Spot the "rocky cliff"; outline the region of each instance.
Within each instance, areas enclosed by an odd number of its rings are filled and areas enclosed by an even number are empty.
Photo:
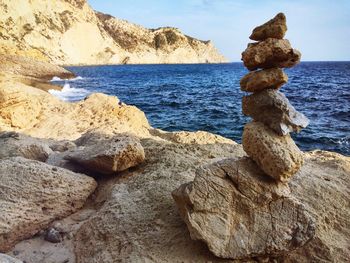
[[[202,41],[185,35],[175,28],[148,29],[111,16],[96,12],[89,6],[86,0],[56,0],[52,1],[46,0],[20,0],[16,1],[4,0],[0,2],[0,53],[18,55],[23,55],[64,65],[73,64],[123,64],[128,63],[132,64],[151,63],[209,63],[226,62],[225,58],[219,53],[210,41]]]

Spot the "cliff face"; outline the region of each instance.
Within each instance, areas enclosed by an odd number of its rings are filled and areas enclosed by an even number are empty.
[[[149,29],[100,13],[95,13],[85,0],[30,0],[20,0],[16,1],[4,0],[0,2],[0,53],[23,55],[60,64],[110,64],[131,63],[135,64],[142,63],[207,63],[226,62],[225,58],[218,52],[210,41],[201,41],[184,35],[178,29],[170,28]]]

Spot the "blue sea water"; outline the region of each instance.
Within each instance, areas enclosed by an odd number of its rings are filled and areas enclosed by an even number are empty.
[[[68,68],[82,78],[67,82],[64,91],[54,93],[63,99],[73,101],[81,99],[92,92],[100,92],[118,96],[123,102],[136,106],[145,112],[152,126],[168,131],[186,130],[191,131],[203,130],[222,135],[240,143],[244,124],[250,120],[241,113],[241,98],[246,94],[240,90],[239,85],[240,78],[248,72],[241,63],[231,63],[229,64],[168,65],[128,65],[106,66],[70,67]],[[334,151],[350,156],[350,62],[305,62],[285,71],[289,76],[289,83],[280,90],[285,93],[296,109],[304,113],[310,120],[310,125],[300,133],[293,136],[300,148],[304,150],[320,149]]]

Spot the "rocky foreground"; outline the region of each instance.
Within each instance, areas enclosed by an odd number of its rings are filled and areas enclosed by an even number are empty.
[[[27,81],[18,81],[24,78],[44,82],[45,77],[53,75],[64,77],[68,72],[60,68],[49,69],[49,65],[37,64],[34,72],[30,67],[16,72],[11,64],[0,77],[0,253],[0,262],[51,263],[78,262],[273,262],[348,262],[350,253],[350,179],[350,158],[335,153],[320,151],[303,153],[304,164],[286,185],[271,186],[271,182],[263,176],[255,163],[247,159],[242,146],[228,139],[205,132],[165,132],[151,127],[144,113],[135,107],[118,103],[118,98],[101,94],[93,94],[84,100],[76,103],[62,102],[43,90],[34,87]],[[241,240],[237,239],[228,242],[234,254],[220,254],[227,259],[218,258],[211,251],[228,251],[225,243],[206,244],[192,239],[189,231],[171,195],[173,190],[191,182],[195,179],[197,189],[221,189],[224,196],[215,191],[207,193],[210,199],[198,192],[195,207],[212,207],[212,211],[203,208],[201,217],[210,219],[213,214],[220,215],[221,220],[213,223],[215,233],[206,233],[209,237],[218,233],[228,237],[233,230],[240,229],[240,238],[249,244],[246,250],[235,249]],[[309,227],[290,232],[297,225]],[[256,171],[256,177],[245,177],[252,171]],[[268,234],[262,227],[271,225]],[[236,170],[241,170],[242,177],[237,177]],[[290,236],[294,238],[288,242],[281,242]],[[270,210],[266,210],[265,203],[270,203]],[[28,62],[14,59],[17,64]],[[189,200],[193,199],[191,193],[187,191]],[[253,229],[260,235],[251,235]],[[199,221],[199,228],[206,229]],[[231,256],[241,259],[232,261]]]
[[[0,5],[0,53],[6,54],[26,56],[63,65],[121,64],[174,63],[218,63],[227,61],[218,51],[211,41],[202,41],[183,34],[178,28],[169,27],[154,29],[147,29],[141,26],[104,14],[94,11],[85,0],[1,0]]]

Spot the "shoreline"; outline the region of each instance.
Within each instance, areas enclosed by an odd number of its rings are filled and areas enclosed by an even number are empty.
[[[31,263],[52,261],[53,262],[92,262],[96,259],[101,260],[101,251],[116,260],[127,260],[151,258],[156,262],[170,262],[175,258],[180,261],[213,262],[223,262],[211,254],[202,244],[192,240],[178,212],[170,193],[180,185],[192,181],[198,168],[229,158],[234,160],[246,156],[240,144],[221,136],[202,131],[192,132],[167,132],[151,127],[144,113],[136,107],[119,103],[118,97],[96,93],[79,102],[63,102],[48,93],[10,78],[0,78],[0,141],[2,152],[0,150],[0,162],[4,170],[15,169],[19,164],[21,173],[30,173],[38,167],[44,171],[46,188],[42,190],[40,181],[25,187],[34,193],[26,198],[27,202],[20,209],[11,211],[16,219],[10,223],[23,225],[19,233],[16,227],[7,224],[12,239],[0,239],[1,252],[5,252],[12,257]],[[279,256],[280,261],[290,258],[304,258],[319,242],[328,250],[341,244],[335,244],[327,236],[336,236],[340,240],[346,233],[346,228],[342,228],[341,233],[333,229],[330,225],[350,216],[348,209],[341,209],[341,205],[347,197],[346,193],[349,182],[347,176],[350,172],[350,157],[326,151],[304,152],[306,162],[301,171],[290,183],[295,198],[306,204],[311,210],[316,219],[321,231],[316,243],[312,242],[306,246],[288,255]],[[103,145],[102,151],[107,150],[110,144],[109,137],[114,141],[123,140],[135,135],[136,144],[140,144],[146,157],[143,162],[120,172],[105,175],[86,169],[68,160],[73,153],[94,158],[87,153]],[[80,205],[66,213],[64,203],[59,202],[63,197],[80,191],[78,185],[74,187],[74,176],[87,180],[96,182],[96,189],[89,188],[91,193],[90,197],[81,197]],[[46,200],[31,201],[32,196],[45,196],[44,193],[61,196],[52,200],[54,207],[53,211],[64,211],[51,216],[50,210],[40,208],[33,214],[28,214],[27,222],[22,222],[20,214],[25,210],[31,211],[37,204],[45,204]],[[23,190],[22,184],[12,184],[12,194],[17,202],[21,202]],[[57,230],[60,236],[59,243],[47,242],[47,232]],[[66,182],[64,178],[70,178],[67,182],[70,186],[64,187],[62,192],[48,190],[57,189],[56,182]],[[14,178],[18,171],[0,178],[0,189],[4,183],[4,177]],[[34,230],[30,227],[38,220],[42,222]],[[52,171],[59,171],[55,178],[49,176]],[[299,180],[303,180],[302,188],[299,187]],[[335,255],[329,253],[328,258],[332,259]],[[60,177],[65,174],[73,177]],[[323,205],[330,209],[322,210]],[[124,251],[126,243],[129,250]],[[332,213],[338,217],[331,218]],[[44,222],[40,220],[49,216]],[[20,176],[18,180],[27,176]]]

